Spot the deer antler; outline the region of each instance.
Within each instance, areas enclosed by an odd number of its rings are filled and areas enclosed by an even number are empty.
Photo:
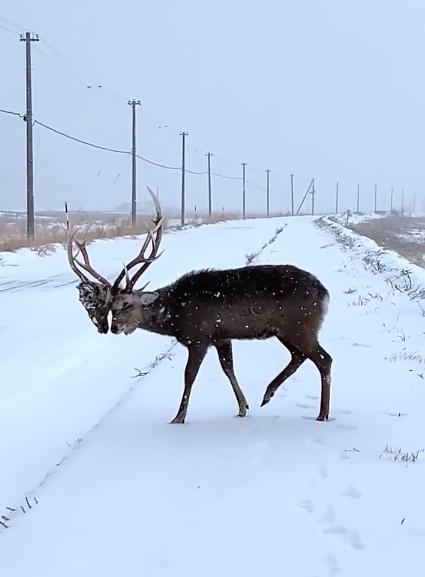
[[[122,279],[126,276],[126,290],[132,291],[137,281],[150,265],[154,261],[163,253],[158,254],[159,247],[162,239],[164,220],[159,202],[157,198],[149,186],[147,187],[155,205],[156,213],[156,217],[153,221],[154,227],[149,230],[146,238],[137,256],[125,266],[114,282],[112,289],[113,291],[117,290]],[[143,264],[130,279],[128,271],[138,264]],[[150,254],[146,257],[146,252],[151,243],[152,247]]]
[[[71,234],[68,234],[67,251],[69,263],[72,269],[83,282],[90,282],[81,269],[83,269],[102,284],[107,287],[111,287],[111,284],[102,276],[94,270],[90,263],[85,241],[77,241],[75,238],[75,231]],[[78,251],[83,256],[84,264],[77,260]],[[74,241],[78,249],[77,255],[74,255],[73,248]]]

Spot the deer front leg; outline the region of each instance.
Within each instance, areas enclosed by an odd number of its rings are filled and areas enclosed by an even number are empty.
[[[193,345],[188,347],[188,359],[185,370],[185,386],[179,409],[176,416],[171,422],[174,424],[183,424],[185,420],[187,412],[191,390],[195,379],[208,348],[208,346],[203,344]]]

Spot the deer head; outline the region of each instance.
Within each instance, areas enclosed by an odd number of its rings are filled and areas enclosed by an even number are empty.
[[[69,263],[72,269],[82,281],[77,286],[80,300],[99,333],[107,333],[109,329],[108,315],[112,310],[112,323],[111,330],[116,334],[123,332],[128,334],[137,328],[134,324],[131,312],[134,308],[134,285],[154,260],[160,257],[158,253],[163,231],[163,219],[159,203],[152,190],[148,187],[156,208],[156,217],[138,254],[131,262],[126,265],[112,284],[101,275],[95,271],[90,262],[85,241],[78,241],[75,237],[75,232],[68,235],[67,250]],[[138,303],[152,303],[157,297],[157,293],[142,293],[141,300],[139,295]],[[129,271],[140,264],[140,268],[130,278]],[[121,289],[120,285],[124,277],[126,281],[125,287]],[[138,291],[138,296],[147,285]],[[87,273],[93,277],[94,281],[88,277]],[[77,258],[82,255],[83,262]],[[146,254],[151,245],[151,252]],[[75,244],[77,251],[73,250]]]

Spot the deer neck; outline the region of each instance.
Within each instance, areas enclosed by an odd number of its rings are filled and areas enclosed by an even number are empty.
[[[174,336],[173,324],[171,318],[171,316],[164,300],[161,289],[159,290],[160,296],[155,302],[147,306],[140,304],[135,303],[137,308],[141,308],[143,312],[140,316],[139,324],[139,328],[159,334]],[[141,302],[141,293],[137,293],[137,297]]]

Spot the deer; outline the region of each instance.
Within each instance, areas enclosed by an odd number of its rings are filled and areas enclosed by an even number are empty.
[[[129,335],[138,329],[173,337],[187,349],[188,355],[184,375],[184,389],[178,411],[171,423],[183,424],[186,419],[191,391],[199,369],[209,348],[215,348],[221,367],[233,390],[238,406],[238,417],[244,417],[249,409],[248,403],[235,375],[233,361],[232,340],[260,340],[275,337],[289,351],[291,358],[288,364],[266,387],[261,406],[265,406],[284,382],[308,359],[317,367],[321,378],[321,397],[318,421],[328,420],[329,412],[332,356],[319,344],[318,335],[327,312],[330,298],[328,290],[314,275],[293,265],[267,265],[257,264],[226,270],[208,269],[188,272],[171,284],[148,292],[145,285],[140,289],[135,289],[136,283],[150,265],[160,257],[159,249],[163,234],[164,220],[158,199],[148,186],[157,214],[136,257],[126,264],[112,284],[95,270],[90,263],[86,242],[77,240],[75,232],[68,234],[67,251],[70,267],[81,280],[78,285],[79,299],[100,334],[108,333]]]

